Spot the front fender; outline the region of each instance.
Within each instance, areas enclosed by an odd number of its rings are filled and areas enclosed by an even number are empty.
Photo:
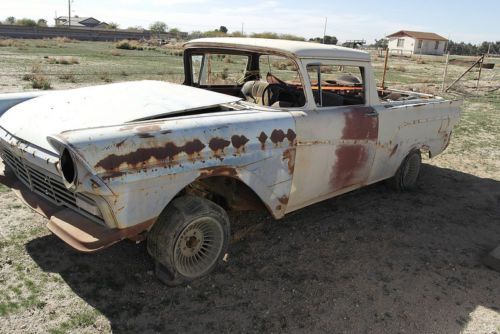
[[[203,115],[155,121],[143,122],[121,126],[90,129],[66,132],[57,136],[61,142],[66,142],[76,155],[82,159],[93,175],[99,177],[111,191],[112,195],[103,196],[113,210],[118,228],[124,228],[148,220],[156,218],[170,201],[185,187],[198,179],[212,175],[225,175],[239,179],[257,194],[277,219],[283,216],[291,188],[296,145],[294,120],[288,112],[279,111],[257,112],[242,111]]]

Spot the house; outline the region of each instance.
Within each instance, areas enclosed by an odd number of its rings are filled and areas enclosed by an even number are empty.
[[[387,36],[388,40],[388,48],[391,53],[398,53],[402,55],[420,54],[433,55],[443,55],[445,51],[448,41],[449,40],[435,33],[402,30]]]
[[[107,28],[108,26],[107,22],[102,22],[92,17],[77,17],[79,16],[72,17],[68,21],[68,16],[60,16],[55,19],[55,23],[56,27],[67,27],[71,24],[71,27],[80,28]]]

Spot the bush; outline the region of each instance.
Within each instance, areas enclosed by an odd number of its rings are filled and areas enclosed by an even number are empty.
[[[402,65],[397,65],[392,68],[396,71],[402,72],[406,72],[406,67]]]
[[[35,89],[39,89],[46,90],[51,89],[51,84],[48,78],[40,74],[37,74],[36,76],[35,74],[31,80],[31,87]]]
[[[140,51],[144,50],[144,47],[137,41],[136,41],[123,40],[116,43],[115,46],[117,49],[132,50],[140,50]]]
[[[49,56],[48,61],[51,64],[71,65],[75,64],[79,64],[79,60],[77,58],[73,57],[68,57],[54,58],[50,58]]]
[[[76,43],[76,40],[73,40],[67,37],[54,37],[56,38],[52,38],[52,40],[58,43]]]
[[[66,82],[76,83],[76,79],[74,75],[70,73],[66,73],[58,76],[59,79]]]

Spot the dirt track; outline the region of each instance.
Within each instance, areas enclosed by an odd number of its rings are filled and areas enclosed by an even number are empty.
[[[395,193],[382,183],[309,207],[276,222],[264,215],[253,214],[234,217],[234,238],[228,263],[210,276],[187,287],[168,288],[159,283],[152,274],[153,266],[144,246],[125,242],[93,255],[77,254],[43,229],[26,243],[20,261],[35,261],[32,277],[57,274],[71,291],[101,314],[89,331],[140,332],[154,332],[168,330],[186,332],[396,332],[457,333],[461,331],[492,333],[500,330],[499,302],[500,290],[500,274],[480,265],[481,258],[500,241],[500,182],[430,165],[424,165],[419,190],[409,193]],[[48,284],[42,294],[46,303],[42,309],[26,310],[1,319],[2,327],[7,332],[47,330],[54,323],[50,315],[77,302],[75,296],[58,301],[58,284]],[[29,230],[33,224],[44,224],[43,220],[20,205],[12,193],[0,193],[0,224],[4,237],[11,231]],[[2,277],[15,263],[10,263],[2,256]]]

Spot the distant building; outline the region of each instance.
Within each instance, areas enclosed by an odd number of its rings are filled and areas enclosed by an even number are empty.
[[[389,40],[388,45],[389,51],[393,53],[408,54],[442,55],[444,54],[448,41],[449,40],[437,34],[428,32],[420,32],[414,31],[402,30],[387,36]]]
[[[71,27],[80,28],[108,28],[108,23],[100,21],[92,17],[77,17],[79,16],[72,17],[68,21],[68,16],[62,16],[55,18],[55,27],[68,27],[71,22]]]

